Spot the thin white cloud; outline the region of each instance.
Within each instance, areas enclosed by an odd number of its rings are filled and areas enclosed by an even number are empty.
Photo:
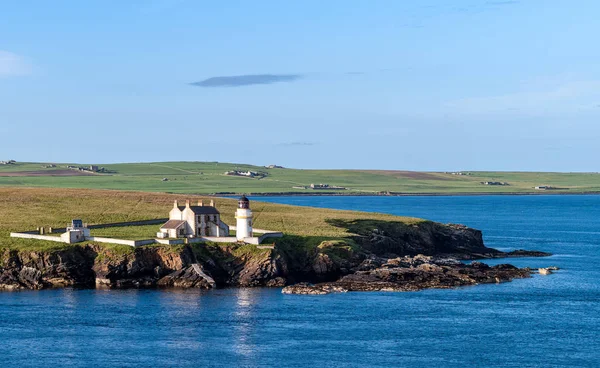
[[[600,80],[591,80],[587,81],[571,81],[540,89],[522,91],[501,95],[493,96],[464,98],[447,102],[445,107],[447,111],[466,114],[481,114],[511,112],[528,113],[535,114],[553,112],[572,112],[595,107],[600,99]]]
[[[0,50],[0,77],[4,77],[17,76],[27,75],[31,73],[31,67],[29,63],[22,57],[16,54],[6,51]]]

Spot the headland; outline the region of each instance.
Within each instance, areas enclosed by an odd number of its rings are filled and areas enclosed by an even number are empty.
[[[424,288],[442,288],[493,282],[501,282],[529,276],[534,271],[506,265],[490,267],[478,263],[466,264],[459,260],[516,256],[544,256],[546,253],[523,251],[508,254],[485,246],[480,231],[460,225],[442,224],[420,219],[364,212],[341,211],[282,205],[252,201],[253,226],[282,232],[282,238],[266,238],[260,245],[242,241],[227,243],[208,241],[200,243],[155,244],[136,247],[89,240],[74,244],[8,237],[11,232],[46,227],[58,228],[75,218],[85,218],[90,224],[135,222],[163,217],[173,206],[174,199],[182,201],[191,196],[124,191],[24,188],[0,188],[0,288],[6,290],[37,289],[66,286],[123,288],[134,287],[185,287],[204,288],[227,287],[280,287],[303,283],[302,294],[311,289],[316,293],[322,293],[324,285],[339,287],[344,290],[416,290]],[[161,226],[152,224],[90,229],[92,236],[140,239],[155,235]],[[223,223],[235,223],[235,216],[240,205],[236,199],[216,199]],[[194,197],[197,201],[210,201],[210,198]]]

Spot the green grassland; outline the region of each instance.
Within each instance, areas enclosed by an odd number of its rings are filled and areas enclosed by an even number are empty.
[[[18,163],[14,165],[0,165],[0,182],[0,187],[39,187],[129,190],[152,192],[201,194],[230,193],[272,194],[277,193],[318,194],[322,193],[371,194],[390,192],[394,194],[494,194],[517,193],[579,193],[600,192],[600,173],[547,173],[525,172],[465,172],[469,175],[453,175],[449,173],[435,172],[384,171],[370,170],[326,170],[270,169],[260,166],[211,162],[159,162],[157,163],[101,164],[110,174],[67,176],[1,176],[8,172],[43,171],[50,175],[53,170],[64,170],[67,164],[57,164],[57,169],[44,169],[41,163]],[[228,170],[259,171],[268,173],[267,177],[261,179],[223,175]],[[294,189],[293,186],[308,186],[312,183],[346,187],[345,191],[327,190]],[[480,184],[487,181],[508,182],[508,186],[494,186]],[[555,187],[551,190],[540,191],[533,188],[540,185]]]
[[[209,198],[197,196],[123,191],[69,189],[39,188],[0,188],[0,249],[39,250],[53,250],[76,246],[62,243],[28,239],[10,238],[10,232],[33,230],[39,227],[47,227],[59,228],[64,227],[74,218],[80,218],[90,225],[95,224],[143,220],[167,217],[174,200],[184,201],[188,199],[195,201],[202,199],[206,202]],[[380,223],[391,223],[401,226],[409,226],[425,221],[419,219],[372,213],[349,211],[341,211],[292,206],[253,201],[254,227],[285,232],[286,236],[283,240],[283,244],[307,247],[315,247],[325,240],[347,239],[360,226],[372,226],[369,221]],[[161,225],[148,225],[116,228],[92,229],[92,235],[130,239],[143,239],[152,238]],[[235,224],[234,214],[237,206],[237,199],[217,198],[216,204],[224,221],[229,224]],[[132,249],[132,247],[115,245],[114,248],[124,252]]]

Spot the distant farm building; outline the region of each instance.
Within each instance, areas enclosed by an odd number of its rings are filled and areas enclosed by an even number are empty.
[[[535,189],[538,190],[548,190],[555,189],[555,188],[551,186],[547,186],[543,185],[544,186],[536,186]]]
[[[262,172],[250,171],[245,171],[233,170],[231,171],[227,171],[223,174],[225,175],[232,176],[238,176],[254,178],[261,178],[267,176],[267,174]]]
[[[75,170],[79,171],[90,172],[94,173],[99,172],[106,172],[106,169],[103,167],[99,168],[97,165],[81,166],[77,167],[79,166],[68,165],[67,168],[71,170]]]
[[[346,188],[341,186],[334,186],[327,184],[310,184],[310,188],[314,190],[346,190]]]
[[[480,183],[484,185],[495,186],[506,186],[510,185],[509,183],[505,182],[489,181],[485,181],[487,182],[482,182]]]

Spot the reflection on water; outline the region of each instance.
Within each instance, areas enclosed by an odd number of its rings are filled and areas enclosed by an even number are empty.
[[[251,336],[253,335],[253,322],[254,318],[253,313],[253,308],[256,301],[256,294],[251,289],[245,288],[237,289],[236,298],[236,304],[237,306],[235,314],[237,324],[234,327],[235,349],[236,353],[248,358],[252,358],[255,351],[255,347],[252,342]]]

